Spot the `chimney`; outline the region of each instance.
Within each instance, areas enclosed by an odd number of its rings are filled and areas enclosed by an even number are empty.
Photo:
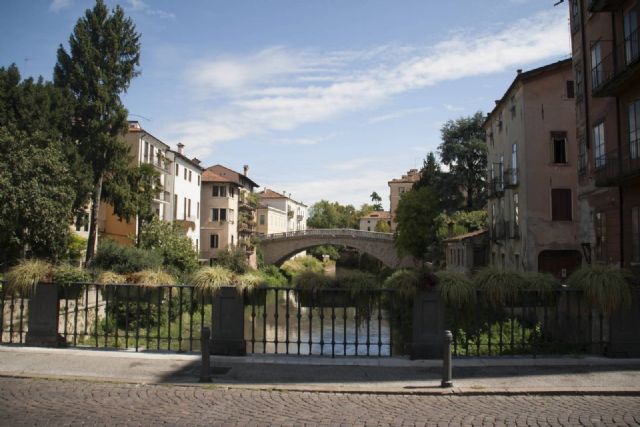
[[[244,176],[247,176],[248,175],[249,165],[244,165],[243,168],[244,172]]]
[[[191,161],[195,164],[198,165],[202,164],[201,163],[201,162],[198,158],[194,157],[194,159],[193,157]]]
[[[179,154],[183,154],[184,144],[183,144],[179,142],[177,145],[178,152]]]
[[[523,70],[521,69],[517,69],[517,74],[520,75],[521,74]]]

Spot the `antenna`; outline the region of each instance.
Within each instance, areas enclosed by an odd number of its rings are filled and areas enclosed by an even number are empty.
[[[152,120],[152,119],[145,117],[144,116],[135,114],[129,113],[129,116],[138,117],[151,122]]]
[[[564,2],[564,0],[560,0],[556,2],[553,6],[555,7]]]

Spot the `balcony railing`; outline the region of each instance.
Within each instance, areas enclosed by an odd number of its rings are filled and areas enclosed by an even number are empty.
[[[611,150],[604,155],[596,158],[596,166],[594,176],[596,186],[604,187],[609,186],[614,186],[625,180],[634,178],[640,175],[640,153],[638,149],[639,142],[634,142],[635,146],[635,150],[629,149],[632,147],[626,147],[621,157],[617,149]]]
[[[507,188],[514,188],[518,186],[519,184],[519,172],[517,168],[509,168],[511,169],[506,169],[504,172],[504,187]]]
[[[621,43],[615,45],[610,41],[601,41],[601,48],[605,55],[599,63],[593,64],[591,71],[593,96],[600,97],[614,96],[624,89],[632,79],[637,78],[637,72],[640,67],[640,37],[639,30],[637,29],[627,35]]]

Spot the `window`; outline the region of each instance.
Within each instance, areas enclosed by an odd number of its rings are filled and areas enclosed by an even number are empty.
[[[595,165],[596,169],[604,167],[606,162],[606,157],[604,149],[604,122],[602,122],[597,125],[593,127],[593,138],[595,150],[594,156],[595,160]]]
[[[187,212],[187,217],[191,218],[191,199],[188,199],[187,208],[188,208],[187,210],[188,214]]]
[[[143,158],[145,162],[148,162],[149,147],[149,143],[146,141],[145,140],[144,150],[144,154]]]
[[[399,187],[399,189],[398,189],[400,194],[403,194],[405,192],[405,188],[403,187]]]
[[[193,171],[189,170],[188,175],[188,181],[191,182],[192,180],[192,172]]]
[[[637,100],[629,105],[629,140],[630,158],[635,159],[640,158],[640,100]]]
[[[552,221],[572,221],[572,206],[571,189],[551,189],[552,207]]]
[[[599,87],[603,82],[604,78],[603,73],[603,67],[601,53],[601,45],[600,41],[596,41],[593,45],[591,49],[591,62],[592,84],[592,88],[595,89]]]
[[[580,28],[581,21],[580,10],[580,1],[578,0],[572,0],[571,4],[572,26],[572,31],[575,32]]]
[[[518,193],[514,193],[513,196],[513,216],[514,226],[516,233],[519,226],[519,198]]]
[[[216,234],[211,234],[210,237],[210,248],[218,248],[219,246],[219,236]]]
[[[183,206],[183,219],[185,219],[186,221],[187,215],[187,198],[185,197],[183,201],[184,201]]]
[[[173,219],[176,220],[178,216],[178,195],[176,194],[174,194],[173,207]]]
[[[554,164],[567,164],[566,141],[566,132],[552,132],[552,155]]]
[[[220,211],[219,218],[220,221],[227,221],[227,210],[223,208],[218,211]]]
[[[219,219],[219,211],[217,208],[213,208],[211,211],[211,221],[218,221]]]
[[[510,106],[511,118],[515,118],[516,116],[516,107],[515,96],[511,96],[510,101]]]
[[[574,81],[570,80],[567,80],[566,83],[566,95],[568,99],[571,99],[575,97],[575,90]]]
[[[197,185],[200,186],[200,175],[197,175]]]
[[[595,256],[598,261],[606,261],[607,254],[606,245],[606,216],[604,212],[599,212],[595,214],[594,222],[595,232]]]
[[[583,75],[581,67],[581,64],[577,64],[579,65],[576,65],[575,76],[575,93],[577,98],[581,100],[583,93]]]
[[[187,180],[188,171],[186,167],[182,168],[184,169],[184,180]]]
[[[197,202],[196,219],[199,219],[200,204],[201,203]]]
[[[175,175],[178,176],[179,176],[179,165],[180,164],[176,163],[175,168]]]
[[[640,207],[636,206],[632,208],[632,239],[632,262],[640,263]]]
[[[231,236],[231,244],[233,247],[234,243],[234,237],[236,236],[232,235]]]
[[[230,190],[230,197],[233,198],[235,197],[235,188],[231,187]]]
[[[213,186],[212,195],[214,197],[226,197],[226,186],[215,185]]]
[[[265,215],[260,215],[259,222],[260,225],[265,225]]]
[[[637,59],[639,55],[638,25],[637,12],[634,8],[624,14],[624,20],[623,24],[625,47],[625,60],[627,65]]]

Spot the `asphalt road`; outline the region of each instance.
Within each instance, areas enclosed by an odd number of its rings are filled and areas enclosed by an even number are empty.
[[[239,425],[305,425],[314,426],[337,425],[361,426],[400,425],[528,426],[623,425],[640,426],[640,396],[606,395],[566,395],[560,396],[538,395],[420,395],[267,391],[232,388],[194,386],[144,385],[68,380],[53,380],[0,377],[0,425]]]

